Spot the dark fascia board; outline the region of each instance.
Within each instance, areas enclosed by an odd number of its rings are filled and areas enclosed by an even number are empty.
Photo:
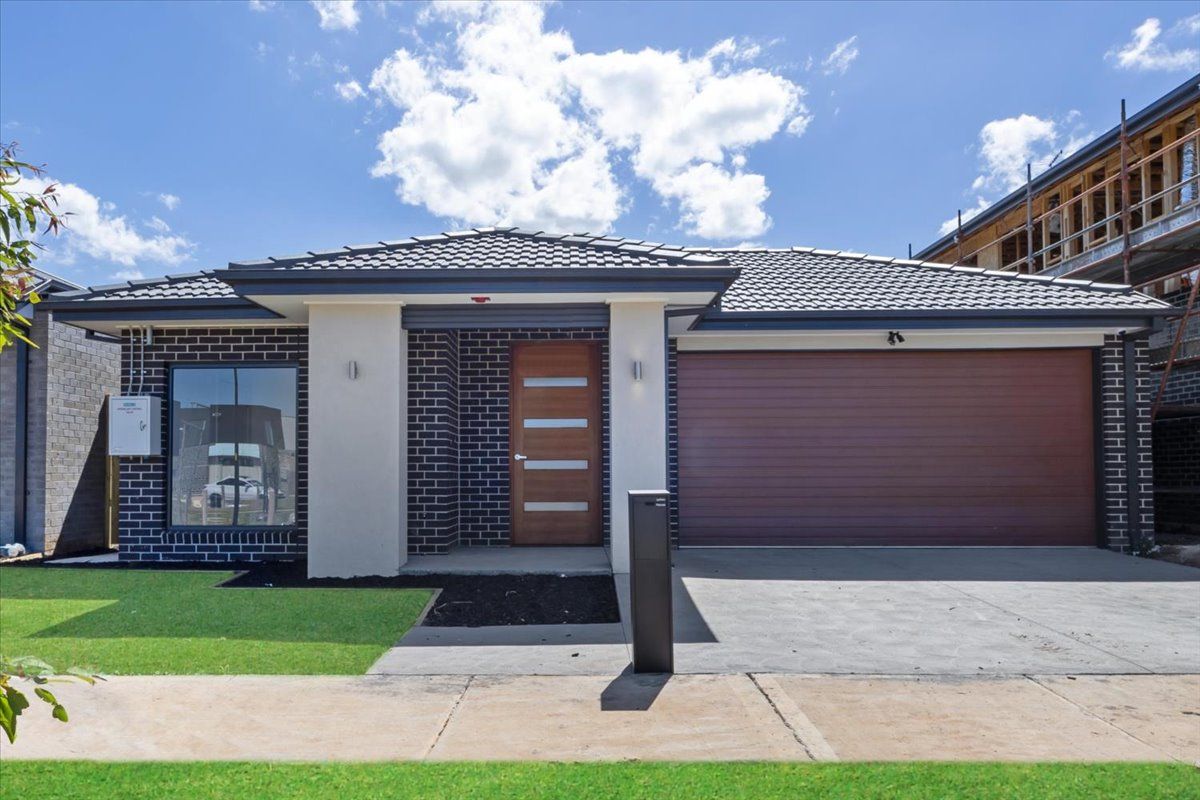
[[[670,266],[664,267],[576,268],[503,268],[447,270],[422,269],[402,270],[223,270],[215,274],[243,295],[290,295],[317,292],[328,294],[389,293],[514,292],[566,293],[592,291],[693,291],[724,292],[736,279],[740,268],[725,266]]]
[[[54,313],[56,319],[64,321],[99,321],[103,320],[164,321],[206,319],[250,320],[265,319],[280,319],[282,315],[247,300],[239,298],[181,298],[177,299],[127,299],[72,301],[45,301],[42,305]]]
[[[1034,194],[1063,179],[1119,144],[1120,128],[1118,124],[1052,168],[1034,177],[1031,189]],[[1200,74],[1197,74],[1137,113],[1127,118],[1126,124],[1130,135],[1136,135],[1159,119],[1200,98]],[[1024,202],[1026,190],[1023,185],[963,224],[963,235],[971,234]],[[915,260],[927,260],[952,244],[958,231],[952,231],[911,256]]]
[[[1129,329],[1152,328],[1164,317],[1177,313],[1173,308],[1156,309],[1039,309],[1024,311],[996,310],[956,310],[936,311],[914,310],[877,311],[789,312],[722,312],[706,315],[699,320],[694,330],[823,330],[887,329],[901,326],[919,329],[1013,327],[1123,327]]]

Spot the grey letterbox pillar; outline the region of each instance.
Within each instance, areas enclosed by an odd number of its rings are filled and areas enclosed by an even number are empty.
[[[629,490],[631,618],[633,655],[633,672],[638,673],[673,673],[673,640],[671,558],[668,524],[668,492],[659,490]]]

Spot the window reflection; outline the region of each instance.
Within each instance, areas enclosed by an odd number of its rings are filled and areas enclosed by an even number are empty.
[[[239,527],[287,526],[295,524],[296,448],[296,369],[292,367],[175,367],[171,374],[172,432],[171,463],[171,525],[178,526]]]

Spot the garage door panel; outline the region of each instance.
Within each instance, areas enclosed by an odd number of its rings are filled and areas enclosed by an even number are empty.
[[[811,353],[683,353],[678,360],[679,490],[681,544],[687,545],[824,544],[1095,544],[1095,526],[1091,354],[1085,350]]]

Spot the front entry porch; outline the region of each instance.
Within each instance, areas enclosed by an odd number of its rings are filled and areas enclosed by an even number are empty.
[[[666,355],[663,303],[639,301],[574,309],[558,307],[551,324],[537,325],[541,310],[504,308],[434,313],[427,308],[389,307],[319,306],[309,310],[313,356],[310,434],[309,577],[347,577],[429,571],[513,569],[524,560],[549,565],[533,571],[627,570],[626,491],[666,485]],[[483,550],[552,546],[585,549],[581,555],[486,555]],[[374,314],[389,327],[385,338],[363,334],[363,322]],[[399,489],[379,503],[393,477]],[[398,429],[388,421],[393,409],[400,410]],[[387,453],[394,441],[401,451],[397,460]],[[611,545],[611,566],[601,547]],[[359,420],[374,426],[359,431]]]

